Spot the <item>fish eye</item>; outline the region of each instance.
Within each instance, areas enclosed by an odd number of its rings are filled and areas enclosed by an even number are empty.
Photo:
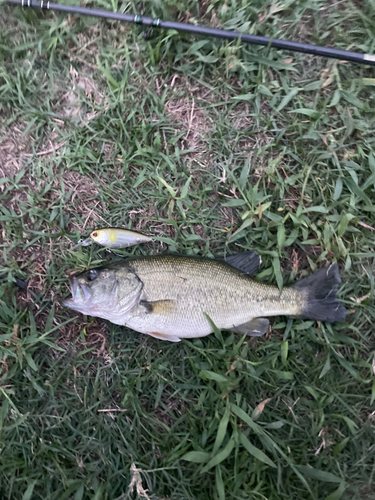
[[[96,279],[98,275],[97,271],[93,269],[94,270],[90,270],[87,275],[87,279],[88,281],[92,281]]]
[[[92,235],[95,239],[98,235],[98,233],[97,232],[93,232]]]

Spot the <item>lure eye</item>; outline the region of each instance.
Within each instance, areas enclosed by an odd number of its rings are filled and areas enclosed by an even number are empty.
[[[92,281],[96,279],[98,275],[98,274],[96,270],[90,270],[87,275],[87,279],[88,281]]]
[[[92,235],[92,237],[96,238],[98,235],[98,233],[97,232],[93,232]]]

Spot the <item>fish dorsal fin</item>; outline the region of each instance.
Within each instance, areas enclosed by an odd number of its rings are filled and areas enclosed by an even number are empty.
[[[172,342],[179,342],[182,340],[178,337],[173,335],[169,335],[164,333],[154,332],[146,332],[146,334],[158,339]]]
[[[175,307],[175,302],[172,300],[166,299],[168,300],[161,300],[153,301],[141,300],[139,304],[146,309],[146,313],[149,314],[166,315],[170,314],[174,311]]]
[[[261,256],[256,252],[252,250],[248,250],[246,251],[225,257],[225,261],[232,266],[244,273],[250,275],[248,276],[253,276],[256,272],[258,268],[262,261]]]
[[[255,318],[250,321],[241,325],[231,328],[230,330],[236,333],[243,334],[250,336],[262,336],[267,332],[269,327],[269,323],[268,319],[262,318]]]

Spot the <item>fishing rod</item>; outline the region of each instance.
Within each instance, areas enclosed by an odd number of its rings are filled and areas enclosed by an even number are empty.
[[[37,9],[44,9],[74,14],[90,16],[132,23],[144,26],[175,30],[200,35],[229,40],[241,40],[241,42],[263,46],[269,46],[278,49],[287,50],[347,61],[375,66],[375,55],[359,53],[318,46],[259,36],[225,30],[192,25],[187,23],[165,21],[139,15],[133,15],[96,9],[74,6],[69,6],[48,1],[26,0],[8,0],[8,4],[14,4]]]

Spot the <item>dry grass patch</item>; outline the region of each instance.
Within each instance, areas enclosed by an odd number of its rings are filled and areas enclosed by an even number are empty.
[[[229,119],[233,127],[237,130],[243,130],[247,129],[252,126],[253,120],[251,116],[249,116],[251,112],[251,108],[249,103],[244,103],[237,106],[229,115]]]
[[[180,150],[193,150],[184,157],[184,158],[204,161],[207,160],[207,144],[214,129],[214,124],[212,119],[202,107],[201,102],[206,102],[212,98],[211,90],[206,87],[195,82],[191,84],[188,79],[175,74],[169,82],[164,82],[156,81],[157,85],[158,93],[161,94],[163,88],[169,86],[168,100],[166,101],[165,108],[178,130],[185,132],[183,137],[180,141]],[[202,166],[206,165],[198,163]]]
[[[97,185],[94,180],[75,171],[67,170],[54,180],[53,186],[56,190],[53,195],[54,200],[59,199],[59,191],[61,179],[67,192],[71,191],[71,197],[68,204],[66,204],[65,209],[71,216],[68,225],[68,230],[73,232],[76,227],[82,232],[87,226],[91,227],[96,226],[99,221],[106,223],[104,219],[97,212],[103,212],[105,208],[100,200],[96,199],[99,191]],[[84,220],[83,224],[77,222],[77,215]]]
[[[58,337],[55,342],[56,345],[72,356],[86,349],[90,349],[87,355],[88,358],[97,357],[102,357],[107,358],[108,354],[108,328],[104,321],[96,318],[89,322],[85,322],[82,316],[73,311],[67,311],[64,309],[65,315],[76,319],[60,327]],[[62,351],[52,348],[50,348],[50,354],[53,359],[58,359],[62,356]],[[83,332],[84,338],[83,342],[80,336],[80,332]]]
[[[27,285],[27,289],[12,288],[15,295],[16,301],[20,309],[23,310],[31,308],[37,311],[46,307],[50,307],[55,299],[56,287],[51,287],[46,286],[47,280],[47,268],[55,259],[52,254],[52,242],[50,239],[50,245],[40,245],[36,244],[24,250],[19,246],[9,252],[8,258],[13,259],[17,267],[27,272],[27,278],[25,278]],[[40,332],[44,331],[46,321],[48,313],[39,314],[35,318],[36,323]]]
[[[70,78],[70,83],[69,90],[61,95],[58,104],[57,111],[61,116],[69,119],[81,126],[85,125],[98,115],[98,111],[87,108],[82,100],[82,94],[84,94],[93,107],[97,108],[101,107],[101,114],[110,106],[108,100],[99,89],[98,85],[94,79],[92,73],[78,71],[71,65],[69,70]],[[66,88],[66,82],[60,82],[61,88]]]
[[[0,139],[0,177],[13,177],[21,170],[28,156],[30,156],[31,146],[33,140],[32,136],[25,134],[26,124],[24,123],[15,123],[6,130],[3,130]]]
[[[205,112],[199,105],[194,98],[189,99],[183,98],[167,101],[166,108],[174,123],[178,124],[181,130],[187,131],[181,141],[181,150],[189,149],[193,150],[190,157],[203,159],[207,152],[204,145],[203,140],[213,128],[212,124]]]

